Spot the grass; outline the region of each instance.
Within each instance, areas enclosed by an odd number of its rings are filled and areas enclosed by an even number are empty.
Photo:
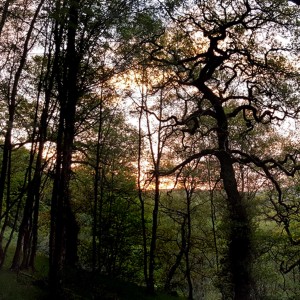
[[[35,282],[34,278],[29,275],[21,273],[17,274],[6,270],[0,270],[0,300],[17,300],[42,299],[46,299],[47,294],[33,283]]]
[[[3,267],[0,271],[0,300],[24,300],[47,299],[47,293],[44,289],[40,288],[37,284],[46,278],[48,271],[48,258],[39,254],[36,259],[36,272],[32,273],[32,272],[27,271],[16,273],[9,270],[11,261],[12,261],[14,247],[12,246],[9,250]]]

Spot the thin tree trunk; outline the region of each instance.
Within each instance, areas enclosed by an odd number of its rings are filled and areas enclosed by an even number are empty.
[[[149,272],[148,287],[148,291],[150,294],[154,294],[155,290],[154,286],[155,282],[154,281],[155,259],[155,255],[157,239],[158,216],[159,203],[160,195],[159,184],[160,186],[159,179],[158,171],[159,169],[159,163],[156,167],[157,169],[155,177],[155,189],[154,202],[154,206],[152,214],[152,231],[150,247],[149,254]]]
[[[152,213],[152,224],[151,239],[149,253],[149,264],[148,281],[147,288],[149,294],[155,294],[155,280],[154,276],[155,264],[155,260],[157,240],[158,218],[159,209],[160,193],[160,173],[159,175],[163,143],[161,136],[161,132],[162,126],[161,122],[159,121],[157,135],[157,154],[155,154],[153,142],[151,138],[151,133],[148,112],[147,115],[147,125],[150,147],[151,155],[153,163],[154,169],[154,183],[155,187],[154,196],[154,205]],[[161,91],[159,109],[159,120],[161,120],[162,116],[162,106],[163,96]]]
[[[92,266],[93,272],[95,272],[97,268],[97,259],[98,257],[96,252],[100,250],[97,247],[97,239],[98,221],[98,205],[100,177],[100,157],[101,153],[102,129],[103,122],[102,117],[102,103],[103,99],[101,94],[100,101],[100,107],[98,130],[97,134],[96,157],[95,171],[94,182],[94,197],[93,214],[93,218],[92,241]],[[102,218],[101,214],[99,217]],[[101,247],[101,245],[98,246]],[[102,214],[102,210],[101,213]]]
[[[189,290],[188,300],[192,300],[193,298],[193,285],[191,276],[191,272],[190,261],[189,257],[191,245],[191,236],[192,232],[191,219],[191,203],[193,191],[192,187],[191,190],[187,192],[187,228],[186,245],[185,250],[186,270],[186,276],[188,284]]]
[[[216,268],[218,274],[219,271],[219,253],[217,241],[216,228],[216,217],[214,201],[214,187],[212,186],[211,173],[211,166],[209,158],[208,159],[207,163],[208,177],[209,188],[210,202],[211,218],[212,226],[213,238],[215,250],[216,264]]]
[[[140,110],[138,122],[138,135],[139,139],[138,148],[138,195],[141,211],[140,209],[141,216],[142,237],[143,255],[143,267],[144,279],[147,286],[149,281],[148,274],[148,261],[147,238],[146,224],[145,213],[145,204],[143,196],[142,188],[141,184],[142,178],[142,160],[143,148],[142,125],[143,109],[141,108]],[[142,96],[141,94],[142,100],[141,107],[144,107],[144,91],[142,90]],[[144,72],[143,74],[143,78],[145,76]],[[144,89],[143,85],[142,89]]]
[[[21,204],[21,198],[20,198],[18,203],[16,212],[12,228],[7,242],[4,248],[4,258],[1,262],[0,265],[0,267],[1,269],[5,261],[6,256],[8,249],[13,237],[14,232],[15,232],[19,215]],[[5,231],[4,226],[4,225],[7,226],[8,224],[8,222],[9,218],[7,213],[4,223],[3,228],[3,229],[1,232],[1,238],[2,238]]]
[[[6,0],[3,6],[1,19],[0,20],[0,36],[1,36],[4,25],[7,19],[8,15],[9,6],[13,0]]]
[[[171,291],[171,282],[175,274],[175,273],[181,262],[184,254],[185,254],[186,242],[185,232],[186,222],[186,217],[185,215],[182,223],[181,226],[181,244],[179,253],[177,254],[175,262],[171,267],[167,275],[165,284],[164,289],[167,293],[170,293]]]
[[[47,139],[47,133],[50,103],[51,99],[51,94],[53,89],[55,72],[51,72],[51,63],[52,59],[51,54],[51,45],[49,45],[49,51],[47,64],[46,69],[46,74],[44,82],[46,86],[44,107],[43,108],[40,121],[38,140],[38,150],[36,160],[34,176],[33,175],[32,191],[33,192],[29,194],[33,196],[33,208],[32,235],[32,241],[28,265],[29,268],[35,269],[34,265],[36,254],[37,249],[38,233],[38,228],[39,208],[41,191],[42,175],[43,170],[45,166],[42,163],[43,159],[43,155],[45,143]]]
[[[8,172],[8,167],[10,163],[9,157],[10,157],[12,149],[12,145],[11,141],[16,105],[16,99],[18,91],[19,82],[27,59],[28,52],[30,48],[29,44],[36,21],[41,8],[45,0],[41,0],[34,14],[29,27],[25,40],[22,53],[20,58],[20,62],[15,75],[11,94],[9,98],[9,118],[6,131],[3,151],[1,171],[0,180],[0,217],[2,214],[2,210],[4,194],[5,184],[7,180]],[[4,259],[3,255],[2,244],[3,239],[1,236],[0,241],[0,262]],[[6,193],[11,193],[8,188]],[[9,195],[7,194],[7,198]]]
[[[103,208],[104,202],[103,204],[104,198],[104,181],[105,171],[103,167],[101,169],[100,180],[99,184],[100,184],[99,206],[99,210],[98,223],[99,221],[98,228],[98,240],[99,244],[98,253],[98,258],[99,268],[100,270],[103,266],[102,248],[103,238],[102,240],[103,230]]]
[[[33,204],[34,201],[33,196],[33,189],[34,189],[31,175],[33,168],[34,159],[36,151],[36,145],[35,141],[36,137],[36,129],[34,126],[31,141],[31,150],[29,162],[25,178],[25,185],[28,180],[28,190],[24,210],[22,219],[21,223],[19,227],[19,231],[16,248],[11,268],[13,270],[18,270],[21,266],[21,268],[25,268],[28,266],[29,256],[31,245],[32,216]],[[44,1],[45,0],[41,0],[36,10],[30,26],[32,32],[33,28]],[[37,120],[39,101],[37,101],[34,124],[37,124]],[[38,94],[41,90],[41,84],[40,82]],[[22,262],[20,267],[21,254],[23,257]],[[28,35],[28,42],[31,35]],[[25,44],[29,44],[26,41]]]

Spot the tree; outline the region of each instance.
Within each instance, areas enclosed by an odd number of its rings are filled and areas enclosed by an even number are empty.
[[[44,42],[45,51],[43,55],[35,57],[31,63],[27,71],[31,73],[33,83],[37,88],[37,97],[32,117],[28,121],[28,139],[31,144],[30,155],[27,170],[28,175],[24,178],[26,187],[26,197],[22,220],[19,229],[17,244],[11,268],[11,270],[19,270],[19,268],[26,269],[30,268],[34,270],[34,265],[37,248],[38,238],[38,226],[39,208],[42,189],[42,178],[47,165],[47,161],[43,159],[45,147],[48,137],[48,124],[51,117],[50,107],[52,99],[51,95],[54,82],[54,77],[50,67],[52,56],[47,52],[51,47],[51,41],[50,44],[47,35]],[[29,103],[24,109],[28,109]],[[34,125],[32,129],[30,123]],[[41,98],[44,94],[44,99]]]
[[[145,60],[140,68],[136,69],[135,79],[139,89],[140,95],[132,97],[135,108],[138,112],[139,116],[138,124],[139,132],[138,170],[138,192],[141,208],[141,221],[143,240],[144,270],[144,276],[148,294],[155,294],[155,275],[156,267],[157,235],[159,220],[159,212],[161,188],[160,176],[159,171],[164,161],[164,154],[169,133],[163,123],[154,118],[150,111],[154,110],[161,118],[164,114],[163,100],[169,96],[163,89],[152,89],[150,83],[151,78],[156,72],[148,69]],[[147,216],[145,207],[146,197],[151,199],[150,203],[151,211],[151,229],[147,229],[146,222]],[[144,193],[147,187],[154,192]],[[143,164],[150,165],[143,169]],[[151,169],[150,173],[147,174],[147,169]],[[147,144],[147,150],[143,149]],[[149,231],[149,237],[147,237],[147,231]]]
[[[295,49],[291,44],[288,48],[277,38],[278,30],[296,38],[297,19],[298,10],[279,3],[273,10],[268,10],[268,3],[241,1],[235,3],[219,1],[207,2],[200,2],[193,7],[185,8],[181,5],[181,10],[173,11],[167,4],[163,7],[170,21],[166,23],[166,28],[159,37],[147,41],[147,52],[156,69],[158,64],[164,73],[169,72],[160,85],[172,84],[176,87],[189,87],[194,96],[182,101],[180,114],[179,109],[167,118],[156,117],[163,122],[172,122],[173,127],[182,128],[197,136],[197,131],[202,140],[207,139],[211,141],[210,147],[192,155],[172,169],[161,173],[167,175],[181,168],[192,160],[214,155],[220,166],[220,174],[227,197],[226,202],[227,206],[229,227],[228,234],[228,251],[223,260],[223,273],[227,275],[222,290],[225,299],[251,299],[254,280],[251,274],[252,246],[252,230],[244,199],[238,188],[236,173],[236,164],[254,165],[263,171],[272,184],[278,186],[272,172],[279,168],[287,175],[292,175],[298,167],[294,165],[292,173],[283,168],[283,164],[287,164],[289,159],[278,161],[267,156],[257,157],[253,148],[243,152],[234,140],[232,133],[232,120],[242,114],[246,130],[240,133],[246,135],[258,124],[281,123],[285,118],[298,116],[299,107],[296,97],[298,82],[298,69],[290,64],[286,54],[292,54]],[[206,118],[210,120],[209,126],[205,134],[201,136],[201,125]],[[278,187],[278,200],[282,204],[283,199]],[[260,34],[264,36],[263,44],[259,39]],[[229,106],[234,103],[234,107]]]
[[[96,97],[95,101],[98,106],[81,125],[85,130],[78,136],[75,144],[78,151],[85,155],[82,164],[87,163],[88,168],[92,168],[93,195],[92,206],[91,210],[92,214],[92,247],[91,252],[92,260],[91,262],[94,273],[99,272],[114,277],[126,274],[123,266],[128,264],[129,249],[139,242],[139,237],[140,231],[132,227],[137,222],[136,215],[138,213],[137,206],[135,202],[136,193],[135,188],[135,181],[132,175],[133,169],[132,160],[136,155],[136,139],[137,135],[136,131],[128,126],[125,122],[123,114],[116,106],[116,93],[104,83],[101,88],[100,98]],[[95,140],[91,140],[91,136],[96,136]],[[81,159],[76,162],[80,163]]]
[[[102,54],[107,45],[106,38],[110,37],[120,17],[119,11],[126,17],[129,6],[128,1],[102,2],[87,2],[82,7],[80,1],[57,1],[53,9],[54,23],[53,27],[55,48],[53,67],[57,91],[57,97],[59,105],[58,124],[56,143],[56,164],[54,178],[51,209],[50,263],[50,284],[54,293],[59,293],[60,283],[63,276],[63,270],[66,265],[75,266],[78,260],[77,251],[77,242],[79,229],[72,207],[69,187],[72,171],[72,156],[74,149],[74,142],[76,131],[75,125],[77,114],[78,103],[88,91],[88,87],[105,80],[106,73],[101,73],[104,68],[96,63],[95,53]],[[116,72],[124,67],[117,60],[110,69]]]
[[[181,242],[179,246],[180,250],[176,257],[175,263],[171,267],[168,273],[164,289],[170,293],[171,282],[176,271],[176,270],[180,265],[183,258],[185,259],[185,269],[184,274],[187,281],[188,287],[188,299],[193,299],[193,286],[191,273],[190,252],[192,244],[192,202],[196,189],[199,185],[199,179],[202,177],[197,172],[199,161],[195,161],[195,166],[187,166],[185,171],[182,175],[182,183],[185,194],[185,202],[186,207],[182,212],[176,211],[177,215],[182,215],[182,217],[180,228],[180,234]],[[176,215],[173,219],[176,220]]]
[[[8,112],[8,117],[5,134],[2,156],[2,160],[0,180],[0,217],[2,214],[3,202],[6,190],[7,203],[10,203],[10,182],[11,154],[13,147],[13,143],[12,138],[16,111],[18,104],[18,98],[22,98],[19,94],[20,81],[22,80],[22,74],[26,65],[27,57],[30,50],[34,43],[34,29],[42,7],[44,3],[43,0],[36,3],[36,8],[32,11],[26,6],[23,13],[23,16],[20,17],[21,21],[17,22],[17,26],[24,26],[28,19],[28,25],[26,30],[24,36],[17,37],[16,43],[20,42],[19,49],[15,49],[15,56],[13,60],[14,62],[9,71],[8,80],[6,88],[6,92]],[[0,265],[3,265],[4,255],[2,245],[3,236],[7,223],[3,223],[0,238]],[[9,4],[8,0],[4,7],[4,13],[2,17],[0,35],[3,30],[3,27],[7,17]],[[10,22],[7,21],[9,25],[13,25],[13,20]],[[7,205],[7,210],[8,208],[10,205]],[[9,57],[9,51],[8,53],[8,59]]]

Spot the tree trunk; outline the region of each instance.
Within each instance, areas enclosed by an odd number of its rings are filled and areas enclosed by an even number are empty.
[[[250,267],[251,263],[251,230],[246,209],[242,201],[242,198],[238,190],[233,163],[230,153],[229,145],[228,122],[224,110],[220,106],[216,106],[218,126],[218,132],[219,152],[218,157],[221,169],[220,175],[223,181],[224,188],[227,195],[227,203],[229,228],[228,237],[228,253],[224,269],[228,274],[232,291],[230,296],[227,296],[228,298],[232,296],[236,300],[244,300],[251,299],[251,271]]]
[[[164,290],[168,293],[172,292],[171,291],[171,282],[174,276],[176,271],[180,264],[184,254],[185,254],[186,246],[185,228],[186,226],[186,217],[185,215],[182,223],[181,226],[181,245],[179,253],[176,255],[176,259],[174,264],[171,267],[167,275],[166,281],[165,283]]]
[[[228,281],[224,288],[223,294],[225,295],[225,299],[244,300],[251,300],[251,228],[246,208],[243,203],[241,195],[239,194],[232,158],[230,152],[229,141],[228,120],[222,105],[222,100],[211,91],[203,82],[199,81],[197,86],[210,102],[214,108],[216,115],[217,128],[218,150],[216,155],[219,161],[221,170],[220,175],[223,181],[223,185],[227,196],[227,206],[229,227],[228,238],[228,252],[224,259],[223,272]]]
[[[153,142],[151,138],[151,129],[148,112],[147,113],[147,129],[148,131],[151,155],[155,172],[154,175],[154,183],[155,187],[154,196],[154,205],[152,213],[152,224],[151,239],[149,253],[149,267],[148,276],[147,289],[149,294],[155,294],[155,280],[154,276],[155,266],[155,261],[157,240],[158,218],[159,209],[160,193],[160,173],[159,175],[163,144],[162,137],[161,135],[162,125],[161,121],[159,121],[157,135],[157,149],[155,154]],[[162,120],[163,100],[163,96],[161,91],[160,99],[159,112],[159,120]],[[147,103],[144,104],[147,105]]]
[[[238,191],[233,166],[230,155],[224,151],[219,157],[221,168],[221,176],[223,180],[224,187],[227,194],[227,203],[229,215],[229,219],[228,221],[230,224],[229,235],[228,250],[227,265],[224,270],[228,271],[232,285],[233,298],[236,300],[244,300],[251,299],[251,230],[246,209],[243,204],[242,199]]]
[[[210,164],[210,160],[209,157],[207,161],[208,179],[209,189],[210,207],[211,215],[210,215],[212,227],[213,239],[215,251],[216,265],[216,269],[218,273],[219,271],[219,253],[217,241],[216,228],[216,212],[214,202],[214,188],[212,185],[211,171],[212,165]]]
[[[9,11],[8,11],[10,3],[11,5],[12,0],[6,0],[3,6],[2,17],[1,15],[0,24],[0,36],[1,36],[3,28],[8,16]]]
[[[160,196],[159,185],[159,177],[157,174],[155,177],[155,189],[154,202],[154,206],[152,214],[152,231],[150,247],[149,254],[149,275],[147,288],[150,295],[155,293],[154,283],[155,285],[154,279],[155,259],[155,255],[157,238],[158,216],[159,200]],[[159,167],[158,165],[157,168]]]
[[[98,220],[102,218],[102,203],[98,204],[99,199],[99,194],[100,174],[100,166],[102,134],[102,129],[103,121],[102,117],[103,107],[102,102],[103,100],[101,95],[99,110],[99,120],[97,136],[96,155],[95,171],[94,182],[94,194],[93,213],[93,217],[92,240],[92,268],[94,273],[97,268],[97,257],[98,259],[97,251],[100,251],[97,246],[97,231],[102,229],[98,228],[98,226],[100,227]],[[102,200],[102,195],[100,195],[100,196]],[[98,210],[100,205],[100,210]],[[98,238],[98,243],[100,240]],[[101,247],[101,245],[98,246]],[[101,176],[102,178],[102,173]]]
[[[189,290],[188,300],[192,300],[193,298],[193,285],[191,275],[190,257],[191,239],[192,230],[191,219],[191,203],[193,191],[192,187],[190,191],[186,191],[187,193],[187,224],[186,243],[185,251],[186,267],[186,276],[188,284]]]
[[[22,52],[20,59],[19,65],[15,74],[14,79],[12,90],[11,94],[9,98],[8,108],[9,112],[9,119],[7,124],[7,128],[5,136],[5,140],[3,152],[2,161],[0,180],[0,217],[2,214],[2,207],[4,195],[4,191],[6,180],[9,186],[9,180],[6,179],[10,176],[8,170],[10,162],[10,158],[12,149],[12,142],[11,142],[13,126],[15,115],[17,93],[18,93],[19,82],[27,59],[28,52],[30,48],[29,44],[36,21],[42,6],[45,0],[41,0],[32,18],[25,40]],[[4,260],[2,246],[2,237],[0,240],[0,258],[0,265],[2,260]],[[7,188],[7,197],[9,197],[10,190],[11,189]],[[6,9],[8,9],[8,0],[5,4]],[[23,228],[21,233],[25,234],[25,229]]]
[[[50,256],[50,286],[53,297],[60,297],[64,270],[66,266],[75,266],[78,260],[77,249],[77,241],[79,229],[73,212],[71,208],[69,186],[71,173],[72,155],[74,139],[74,132],[76,107],[79,96],[77,89],[77,78],[79,70],[79,63],[76,51],[76,40],[75,40],[78,23],[78,11],[79,5],[78,1],[71,1],[69,4],[68,16],[67,47],[63,63],[64,67],[62,77],[59,72],[56,74],[58,83],[58,97],[60,104],[60,113],[59,126],[57,138],[57,154],[55,174],[52,197],[51,208]],[[61,40],[61,36],[57,35],[57,55],[60,55]]]
[[[143,143],[142,136],[143,131],[142,128],[142,121],[143,111],[141,108],[140,110],[138,122],[138,133],[139,138],[138,149],[138,196],[140,204],[141,214],[140,213],[141,218],[142,236],[143,258],[143,267],[144,279],[147,286],[148,280],[148,260],[147,239],[146,223],[145,214],[145,202],[143,196],[142,188],[141,184],[142,176],[142,158],[143,148],[142,141]],[[144,94],[142,94],[142,100],[141,107],[145,106],[144,105]]]

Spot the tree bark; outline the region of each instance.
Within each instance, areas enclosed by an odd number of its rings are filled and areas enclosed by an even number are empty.
[[[191,240],[192,231],[191,216],[191,203],[193,191],[193,188],[189,191],[186,190],[187,198],[187,213],[186,211],[187,217],[187,226],[186,231],[187,229],[186,238],[185,256],[186,262],[186,276],[188,284],[189,290],[188,299],[191,300],[193,299],[193,284],[191,274],[190,258]]]
[[[76,52],[76,33],[78,25],[78,17],[79,1],[69,1],[68,17],[67,40],[67,47],[65,55],[63,58],[63,71],[62,78],[58,71],[57,75],[58,89],[58,97],[60,104],[60,112],[59,125],[57,139],[57,154],[54,183],[53,188],[51,206],[51,221],[50,244],[50,269],[49,273],[50,281],[50,286],[53,297],[60,297],[64,271],[67,266],[75,266],[78,260],[77,249],[77,241],[79,229],[76,220],[75,216],[71,208],[69,185],[70,181],[71,173],[72,155],[75,131],[75,119],[76,107],[79,96],[77,86],[77,78],[79,71],[79,65],[78,56]],[[56,51],[58,57],[60,56],[61,38],[58,32],[57,38]]]
[[[179,253],[176,255],[176,259],[174,263],[171,267],[167,275],[166,281],[164,286],[164,290],[169,293],[171,292],[171,282],[174,276],[176,271],[180,264],[186,249],[186,239],[185,235],[186,219],[188,217],[184,216],[183,221],[181,225],[181,245]]]
[[[243,300],[252,299],[251,294],[251,230],[247,213],[245,206],[243,204],[242,199],[237,189],[237,185],[232,161],[230,155],[224,151],[219,157],[221,168],[221,176],[227,196],[227,205],[229,216],[228,220],[229,224],[229,229],[228,254],[227,261],[224,267],[224,271],[228,273],[232,287],[233,299],[238,300]]]
[[[141,212],[141,222],[142,230],[143,264],[143,270],[145,283],[147,284],[148,280],[148,260],[147,239],[146,225],[145,212],[145,201],[143,197],[142,186],[141,187],[142,173],[142,158],[143,148],[142,141],[143,143],[142,136],[143,131],[142,128],[142,121],[143,111],[144,110],[140,109],[138,123],[138,134],[139,138],[138,149],[138,196],[140,204]],[[144,105],[144,94],[141,95],[142,99],[141,107],[145,106]]]
[[[13,0],[6,0],[3,6],[3,10],[2,15],[0,21],[0,36],[1,36],[3,28],[8,16],[9,8],[10,5]]]
[[[151,129],[148,112],[147,113],[147,128],[148,132],[151,155],[153,163],[154,169],[154,204],[152,214],[152,222],[151,239],[149,253],[149,263],[148,276],[147,289],[149,294],[155,294],[155,280],[154,276],[155,266],[155,261],[157,240],[158,218],[159,209],[160,193],[160,174],[159,172],[163,147],[162,132],[162,123],[159,121],[157,135],[157,150],[155,154],[153,142],[151,136]],[[159,112],[159,120],[161,120],[162,116],[163,105],[163,96],[161,91],[160,99]],[[147,103],[144,104],[147,105]]]
[[[232,287],[232,291],[233,299],[238,300],[244,300],[251,299],[251,272],[250,268],[251,262],[251,232],[248,215],[240,194],[238,190],[233,163],[230,153],[229,144],[228,122],[223,108],[221,106],[219,101],[214,103],[217,113],[218,133],[219,153],[218,157],[221,169],[220,173],[227,196],[227,206],[229,217],[228,219],[229,225],[228,254],[227,261],[224,267],[228,273]]]
[[[252,281],[251,276],[251,228],[246,208],[243,203],[241,195],[239,194],[232,158],[230,153],[229,140],[228,121],[222,104],[222,100],[211,91],[203,82],[199,81],[198,88],[211,103],[214,108],[216,115],[217,128],[218,150],[216,155],[219,161],[221,170],[220,174],[227,197],[227,207],[229,228],[228,237],[228,252],[224,259],[223,273],[227,275],[228,283],[224,290],[226,299],[243,300],[252,299],[251,292],[251,285]]]

